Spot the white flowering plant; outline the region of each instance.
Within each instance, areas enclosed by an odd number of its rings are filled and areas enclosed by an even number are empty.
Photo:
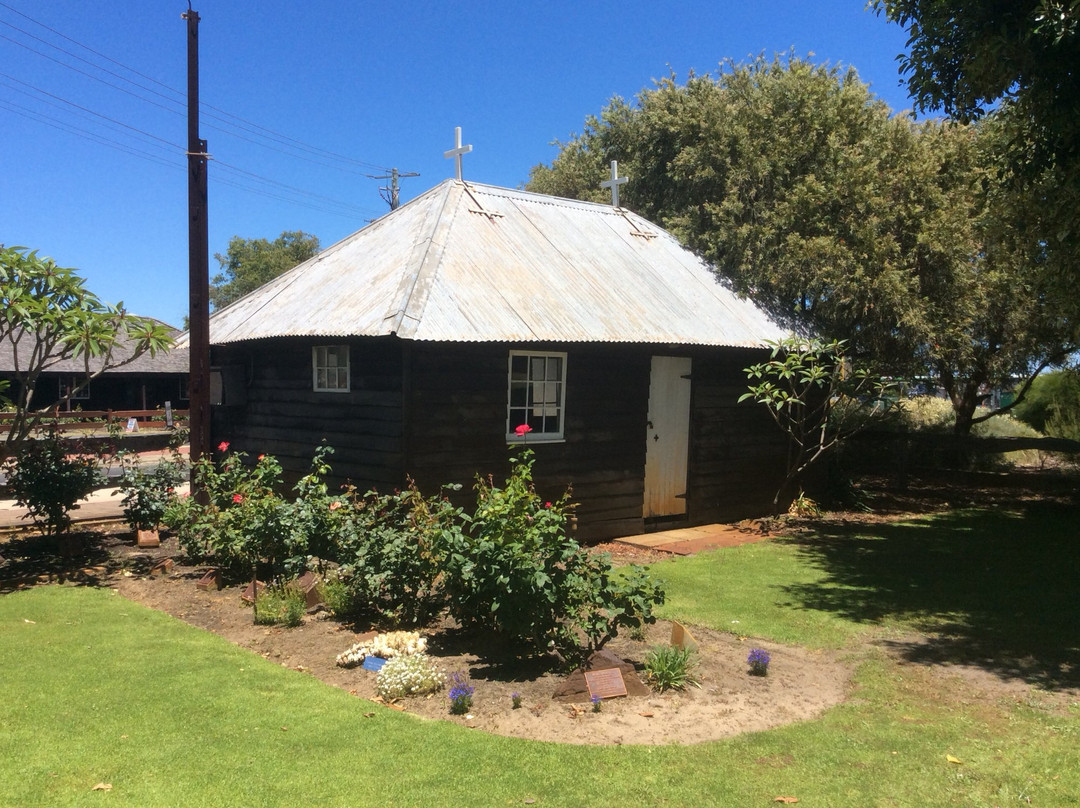
[[[446,674],[427,654],[422,652],[409,655],[397,656],[389,660],[377,674],[376,692],[385,702],[408,696],[423,695],[436,692],[444,686],[446,679]]]
[[[365,643],[357,643],[339,655],[336,661],[339,666],[349,668],[361,665],[367,656],[374,656],[389,660],[395,657],[426,653],[427,640],[417,632],[407,631],[393,631],[379,634]]]

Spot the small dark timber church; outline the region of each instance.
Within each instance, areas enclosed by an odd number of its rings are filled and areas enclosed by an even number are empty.
[[[746,388],[745,367],[765,357],[764,344],[785,334],[764,312],[722,285],[704,263],[664,231],[623,208],[448,180],[213,315],[210,325],[214,375],[213,442],[228,441],[239,451],[274,454],[291,476],[306,472],[314,448],[324,440],[336,449],[332,461],[337,479],[389,491],[412,477],[427,495],[446,483],[461,483],[463,505],[477,474],[505,475],[516,426],[529,424],[528,445],[536,451],[535,482],[542,497],[554,499],[572,485],[580,539],[591,540],[767,513],[784,466],[786,439],[759,404],[736,402]]]

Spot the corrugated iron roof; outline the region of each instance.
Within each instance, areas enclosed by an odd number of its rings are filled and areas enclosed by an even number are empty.
[[[452,180],[448,180],[211,316],[212,344],[288,336],[346,337],[395,335],[404,339],[429,341],[596,342],[675,343],[756,347],[783,337],[785,332],[755,305],[724,287],[705,263],[661,229],[625,209]]]

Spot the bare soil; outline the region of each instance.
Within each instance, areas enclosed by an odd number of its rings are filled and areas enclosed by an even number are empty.
[[[444,623],[423,632],[429,641],[429,653],[447,673],[466,672],[474,689],[472,710],[465,716],[451,716],[446,692],[401,700],[390,706],[428,719],[448,720],[496,734],[566,743],[591,744],[690,744],[810,719],[844,700],[849,690],[851,667],[830,654],[749,639],[696,627],[686,627],[698,645],[697,687],[658,693],[605,699],[595,713],[586,693],[571,702],[553,698],[567,674],[556,666],[521,666],[480,657],[477,639],[463,638],[452,623]],[[154,559],[178,556],[169,538],[156,551],[138,550],[128,538],[106,538],[116,569],[100,581],[128,598],[213,632],[282,666],[308,674],[362,698],[376,700],[374,672],[336,666],[336,656],[359,640],[366,627],[343,624],[324,611],[307,615],[297,628],[255,626],[251,609],[242,602],[240,586],[202,592],[195,586],[204,569],[175,565],[168,575],[143,575]],[[639,668],[649,648],[671,640],[671,623],[661,621],[649,627],[645,641],[618,638],[606,648]],[[772,659],[768,677],[750,675],[745,659],[752,648],[767,649]],[[519,694],[522,706],[514,710],[512,695]]]

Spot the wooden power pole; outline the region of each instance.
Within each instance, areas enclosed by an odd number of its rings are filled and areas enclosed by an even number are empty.
[[[193,463],[210,451],[209,267],[208,236],[207,143],[199,137],[199,93],[198,34],[199,14],[189,7],[182,17],[187,21],[188,159],[189,241],[189,339],[190,361],[189,392],[190,420],[190,458]]]

